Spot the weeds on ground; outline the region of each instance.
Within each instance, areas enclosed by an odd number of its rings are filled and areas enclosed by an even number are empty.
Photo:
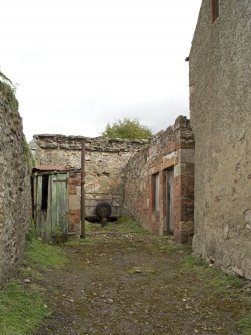
[[[239,327],[243,334],[246,335],[251,335],[251,314],[248,315],[242,319],[241,319],[239,323]]]
[[[105,231],[115,231],[121,233],[133,233],[144,234],[148,234],[148,232],[140,225],[134,220],[131,218],[127,216],[121,216],[118,220],[107,224],[103,227],[104,232]]]
[[[13,279],[8,281],[4,287],[0,292],[0,335],[25,335],[32,334],[38,325],[44,317],[48,316],[48,311],[46,306],[43,302],[41,295],[36,292],[33,292],[23,287],[18,280]]]
[[[148,234],[150,235],[145,229],[132,219],[126,216],[121,216],[119,219],[113,222],[108,222],[102,227],[101,223],[96,222],[92,223],[85,220],[85,227],[86,235],[84,239],[73,240],[65,243],[68,246],[75,246],[83,244],[89,244],[98,243],[97,239],[93,240],[93,235],[98,234],[116,233],[121,234]]]
[[[24,265],[32,268],[39,269],[45,269],[56,268],[61,266],[65,263],[65,258],[62,249],[54,245],[50,245],[42,241],[37,239],[33,239],[32,242],[27,243],[25,252]]]
[[[178,244],[172,241],[169,236],[161,237],[157,236],[159,247],[162,253],[173,254],[171,253],[186,254],[190,254],[191,252],[191,246],[189,245],[182,244]]]
[[[116,221],[107,223],[102,228],[101,224],[97,223],[91,223],[87,221],[86,222],[86,230],[87,234],[93,232],[108,232],[129,233],[133,233],[146,234],[147,232],[144,228],[131,218],[127,216],[120,216]]]
[[[43,270],[56,268],[60,266],[64,263],[65,259],[63,252],[58,247],[47,244],[35,238],[33,226],[28,233],[25,254],[23,264],[20,268],[18,278],[9,280],[0,291],[0,335],[31,335],[44,318],[50,314],[47,307],[44,303],[40,286],[32,283],[36,280],[43,280],[44,277]]]
[[[193,272],[207,284],[213,288],[215,294],[231,296],[231,298],[238,299],[245,302],[251,311],[251,299],[241,290],[245,284],[244,280],[236,276],[224,273],[222,270],[212,265],[211,266],[207,263],[201,259],[191,255],[184,257],[183,266],[186,271]],[[239,321],[238,325],[240,329],[244,335],[251,335],[251,313],[247,315]]]
[[[245,283],[242,279],[233,275],[227,274],[220,269],[212,265],[211,266],[203,260],[192,255],[184,257],[183,266],[187,271],[191,271],[195,273],[206,282],[215,289],[216,292],[221,293],[227,293],[229,290],[229,288],[242,288]]]

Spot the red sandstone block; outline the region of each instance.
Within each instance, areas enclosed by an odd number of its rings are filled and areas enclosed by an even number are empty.
[[[177,219],[181,221],[193,221],[194,217],[194,209],[189,207],[180,207],[177,211]]]
[[[192,176],[186,176],[182,175],[178,177],[175,177],[174,180],[174,196],[177,197],[191,197],[191,199],[194,195],[194,177]]]
[[[69,185],[69,195],[76,195],[77,193],[76,185]]]
[[[68,185],[73,185],[80,186],[81,184],[81,176],[79,175],[75,176],[77,177],[71,178],[70,176],[68,183],[70,184]]]
[[[80,209],[69,209],[69,214],[72,215],[80,215]]]
[[[80,220],[81,219],[76,216],[70,216],[69,219],[69,224],[76,225],[74,224],[79,224]]]
[[[69,212],[69,224],[78,224],[80,221],[80,210],[78,209],[70,209]]]

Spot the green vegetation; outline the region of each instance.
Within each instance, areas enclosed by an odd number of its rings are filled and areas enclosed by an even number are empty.
[[[23,138],[23,161],[24,165],[26,165],[29,172],[30,174],[31,172],[33,167],[35,167],[35,159],[32,154],[30,150],[29,146],[25,138]]]
[[[49,315],[48,309],[43,300],[42,292],[43,288],[38,285],[33,283],[36,280],[45,280],[43,272],[45,270],[56,268],[63,265],[65,261],[65,257],[62,251],[58,247],[47,244],[34,238],[34,227],[32,226],[27,236],[27,241],[23,265],[19,271],[18,279],[9,280],[0,291],[0,335],[32,335],[37,327],[45,317]],[[28,279],[28,284],[24,281]]]
[[[102,228],[105,230],[111,230],[116,231],[122,233],[133,233],[144,234],[148,234],[148,232],[140,225],[133,219],[127,216],[120,216],[118,220],[112,223],[109,223]]]
[[[95,233],[100,234],[110,234],[108,233],[115,234],[141,234],[139,235],[149,234],[149,238],[151,236],[145,229],[134,220],[127,216],[121,216],[118,220],[113,222],[108,222],[103,228],[100,223],[96,222],[97,223],[92,223],[85,221],[86,236],[84,239],[74,240],[69,241],[65,243],[68,246],[76,246],[82,244],[95,244],[99,243],[99,240],[95,238]]]
[[[10,79],[8,79],[0,70],[0,91],[3,96],[5,100],[7,105],[9,105],[10,108],[13,113],[16,113],[18,110],[18,102],[15,96],[16,89]]]
[[[231,299],[238,299],[241,301],[246,301],[247,305],[251,307],[251,298],[244,294],[243,295],[242,289],[245,284],[244,280],[236,276],[224,273],[222,270],[214,266],[211,266],[207,263],[199,258],[190,255],[185,257],[183,264],[184,270],[195,273],[201,280],[211,287],[212,287],[215,293],[221,295],[226,296],[226,295],[231,297]],[[238,324],[240,329],[244,335],[251,335],[251,313],[250,313],[240,320]]]
[[[240,330],[241,330],[244,335],[251,335],[251,314],[249,314],[249,315],[243,318],[239,323]]]
[[[41,295],[36,292],[29,291],[25,288],[16,280],[10,280],[4,287],[0,292],[0,331],[1,335],[23,335],[32,334],[36,327],[43,318],[48,315],[47,309],[42,300]]]
[[[104,132],[102,134],[103,137],[108,138],[132,139],[149,139],[152,137],[152,133],[150,129],[147,127],[140,124],[138,120],[134,119],[124,118],[123,120],[119,120],[115,122],[111,125],[108,123],[106,127]]]
[[[205,282],[212,286],[216,292],[221,293],[228,293],[230,288],[240,288],[244,286],[244,281],[236,276],[227,274],[220,269],[214,266],[210,266],[204,261],[194,256],[190,255],[185,257],[183,265],[186,270],[191,271],[195,273]]]
[[[156,236],[156,241],[158,244],[160,249],[163,254],[170,254],[174,253],[187,255],[186,254],[191,254],[191,247],[190,245],[182,244],[175,243],[175,242],[171,240],[170,236],[166,235],[164,236]]]
[[[27,243],[27,245],[25,253],[24,265],[27,266],[42,270],[44,269],[57,268],[63,265],[65,261],[64,255],[61,249],[60,248],[53,245],[50,245],[44,242],[37,239],[33,239],[31,243]]]
[[[87,221],[86,222],[86,231],[88,235],[88,232],[97,231],[106,232],[111,231],[109,232],[128,233],[148,234],[148,232],[140,225],[134,220],[131,218],[127,216],[120,216],[118,220],[113,222],[109,222],[103,227],[101,227],[101,224],[95,223],[91,223]]]

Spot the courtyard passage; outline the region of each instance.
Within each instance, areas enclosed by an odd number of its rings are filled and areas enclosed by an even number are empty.
[[[54,311],[34,335],[151,335],[185,335],[204,334],[211,335],[215,334],[236,335],[241,333],[238,327],[238,322],[247,311],[245,303],[240,298],[239,292],[244,289],[239,286],[239,279],[229,278],[220,272],[198,261],[191,256],[191,251],[189,247],[175,245],[170,238],[153,236],[130,224],[115,225],[114,223],[102,228],[97,224],[90,224],[85,240],[69,242],[62,246],[67,258],[67,263],[62,270],[46,272],[46,280],[42,283],[48,305]]]

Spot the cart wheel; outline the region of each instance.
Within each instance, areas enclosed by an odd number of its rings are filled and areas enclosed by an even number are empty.
[[[108,218],[111,214],[112,210],[111,205],[107,202],[102,202],[98,203],[95,209],[95,212],[98,218],[103,220],[104,218]]]

